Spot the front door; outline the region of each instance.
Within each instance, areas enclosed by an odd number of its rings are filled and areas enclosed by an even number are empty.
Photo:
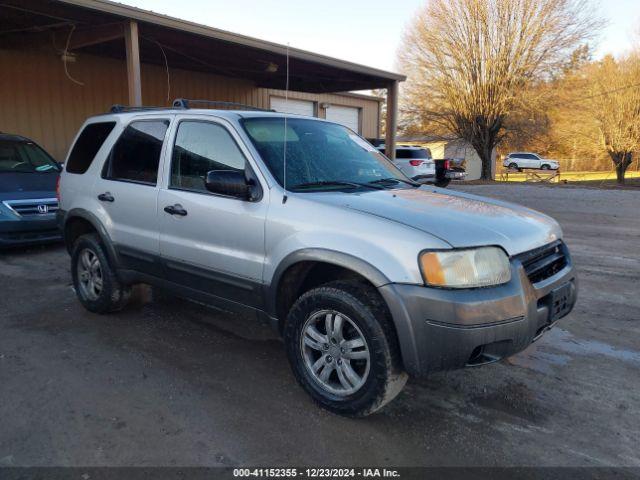
[[[250,201],[209,193],[204,183],[207,172],[213,170],[243,170],[251,169],[246,150],[241,149],[242,142],[233,131],[224,124],[213,120],[194,119],[181,120],[175,127],[169,168],[165,180],[166,187],[160,190],[158,209],[161,220],[160,250],[168,280],[228,300],[253,307],[262,307],[261,282],[264,258],[264,232],[268,201],[266,194],[260,201]]]

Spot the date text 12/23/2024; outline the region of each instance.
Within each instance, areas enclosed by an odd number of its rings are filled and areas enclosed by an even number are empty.
[[[397,478],[401,476],[397,470],[384,468],[307,468],[303,469],[291,468],[241,468],[233,470],[233,476],[237,478],[247,477],[280,478],[359,478]]]

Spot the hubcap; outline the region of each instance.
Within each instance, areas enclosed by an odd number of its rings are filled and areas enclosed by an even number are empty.
[[[80,289],[82,294],[88,299],[94,301],[98,299],[103,289],[103,280],[101,266],[98,256],[91,249],[85,249],[80,252],[77,267],[77,271]]]
[[[300,346],[305,365],[315,381],[324,389],[336,395],[345,396],[355,393],[363,386],[369,373],[370,365],[370,355],[367,343],[364,336],[355,323],[344,314],[331,310],[325,310],[313,313],[307,320],[302,330],[301,342]]]

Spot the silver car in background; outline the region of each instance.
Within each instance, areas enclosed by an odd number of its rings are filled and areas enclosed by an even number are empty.
[[[341,415],[363,416],[380,409],[401,391],[408,376],[425,376],[432,372],[491,363],[523,350],[572,310],[577,294],[577,278],[558,223],[544,214],[517,205],[415,183],[369,143],[344,126],[318,119],[270,112],[192,109],[183,107],[163,110],[121,109],[88,119],[75,140],[61,177],[58,218],[71,259],[71,274],[79,302],[92,313],[114,312],[126,306],[132,284],[148,283],[187,298],[268,321],[282,336],[289,363],[298,382],[319,405]]]

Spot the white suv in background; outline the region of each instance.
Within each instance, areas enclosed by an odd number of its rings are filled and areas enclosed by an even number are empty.
[[[534,153],[524,152],[515,152],[510,154],[503,160],[503,165],[508,168],[521,170],[526,169],[555,170],[559,170],[559,163],[554,160],[545,159]]]
[[[429,149],[423,147],[411,146],[403,146],[401,145],[396,147],[396,157],[394,161],[395,165],[408,177],[416,181],[434,180],[436,175],[436,168]],[[377,147],[380,152],[385,153],[385,145],[383,144]]]

